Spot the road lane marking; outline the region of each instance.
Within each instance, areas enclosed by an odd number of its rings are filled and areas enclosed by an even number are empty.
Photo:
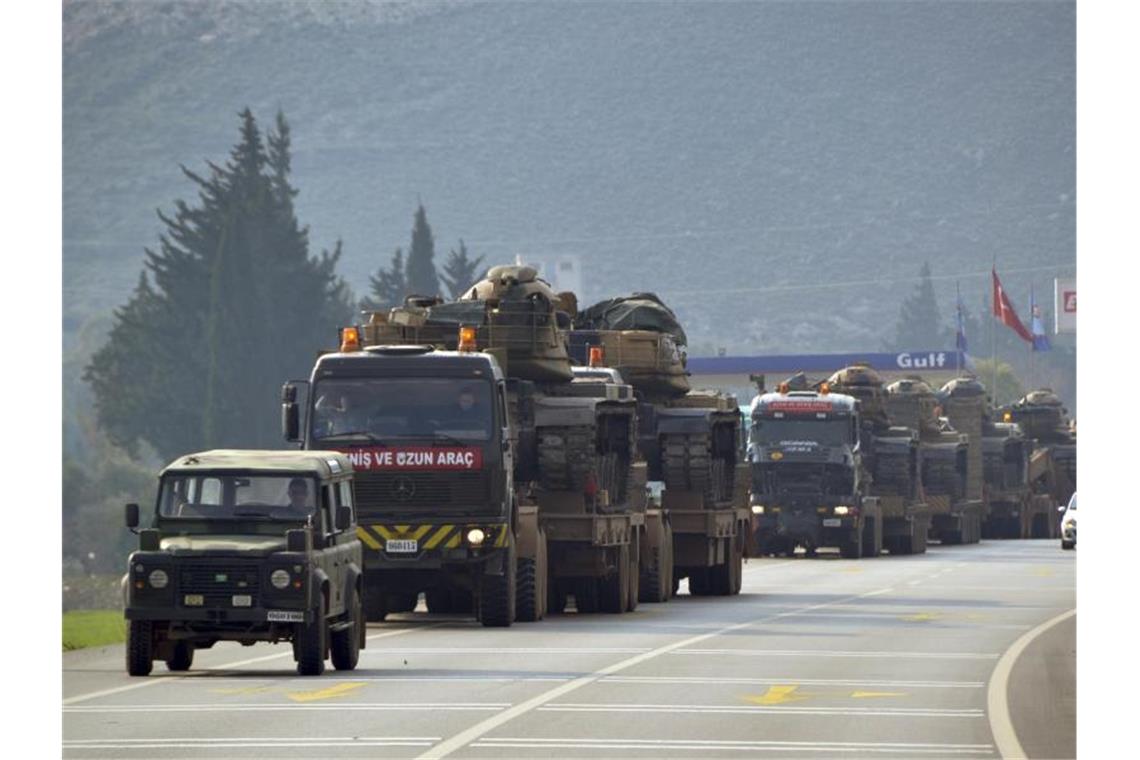
[[[609,676],[597,681],[601,684],[612,683],[658,683],[663,685],[674,684],[760,684],[764,685],[794,683],[802,685],[887,687],[940,688],[966,688],[977,689],[984,688],[986,684],[980,681],[961,682],[945,681],[918,681],[843,679],[756,678],[736,677],[711,678],[703,677],[636,676]]]
[[[419,648],[403,648],[376,650],[372,652],[365,651],[360,654],[379,655],[461,655],[482,654],[500,656],[514,654],[637,654],[651,651],[646,647],[614,647],[578,648],[556,647],[512,647],[508,648],[498,647],[423,647]]]
[[[64,740],[63,750],[136,750],[159,749],[260,749],[358,747],[424,747],[438,741],[438,737],[345,737],[321,738],[299,737],[286,739],[268,738],[228,738],[206,739],[198,738],[158,739],[122,739],[100,740],[96,739]]]
[[[809,698],[807,695],[795,695],[799,685],[785,684],[778,684],[770,687],[765,694],[758,696],[752,696],[746,697],[747,700],[760,705],[773,705],[782,704],[799,701],[803,701]]]
[[[996,659],[1001,655],[986,653],[912,652],[857,651],[778,650],[735,649],[681,649],[667,653],[677,655],[713,655],[720,654],[762,657],[804,657],[893,659],[902,658],[937,659]]]
[[[907,696],[907,694],[902,692],[887,692],[859,691],[857,690],[849,696],[854,699],[869,698],[900,697]]]
[[[607,676],[612,675],[657,657],[720,635],[785,617],[792,616],[802,612],[856,600],[879,592],[869,592],[840,598],[833,601],[812,605],[796,610],[766,616],[681,640],[634,656],[589,674],[560,685],[483,721],[434,746],[419,757],[425,759],[438,760],[470,744],[496,728],[547,703]]]
[[[205,705],[201,704],[176,704],[172,705],[154,704],[72,706],[62,708],[66,714],[125,713],[250,712],[300,711],[407,711],[411,710],[462,711],[502,710],[511,707],[511,703],[456,703],[452,702],[430,703],[348,703],[327,704],[319,703],[254,703],[232,704],[225,703]]]
[[[145,678],[125,685],[64,699],[61,703],[65,706],[115,694],[164,683],[171,683],[187,679],[207,677],[210,673],[222,670],[227,670],[285,657],[292,657],[291,647],[287,647],[284,652],[222,664],[182,675],[174,676]],[[445,623],[432,624],[367,635],[367,641],[371,641],[439,627]],[[368,653],[367,648],[360,653]]]
[[[581,748],[595,750],[643,750],[650,751],[668,749],[687,751],[704,750],[712,752],[743,751],[840,753],[850,755],[869,753],[912,755],[968,755],[989,756],[993,754],[993,744],[959,744],[789,741],[767,740],[739,740],[633,739],[597,739],[557,738],[541,739],[506,737],[502,738],[490,737],[473,743],[471,748],[544,749]]]
[[[934,708],[858,707],[828,706],[809,707],[805,706],[785,706],[701,705],[598,703],[556,703],[538,707],[537,712],[680,714],[688,714],[827,715],[889,717],[985,718],[985,711],[980,708],[949,709]]]
[[[1077,610],[1073,608],[1046,621],[1017,639],[1003,655],[997,664],[990,678],[987,693],[987,708],[991,729],[1000,756],[1006,760],[1024,760],[1026,755],[1019,741],[1011,719],[1007,697],[1009,677],[1018,658],[1027,647],[1038,637],[1054,626],[1075,615]]]
[[[304,703],[341,697],[355,692],[366,686],[366,682],[352,681],[348,681],[314,690],[286,693],[288,697],[294,701]]]

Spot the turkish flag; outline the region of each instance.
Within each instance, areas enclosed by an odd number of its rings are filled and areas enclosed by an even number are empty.
[[[1008,296],[1005,291],[994,268],[992,272],[993,296],[992,305],[993,315],[1010,328],[1021,338],[1028,343],[1033,343],[1033,337],[1023,324],[1017,315]]]

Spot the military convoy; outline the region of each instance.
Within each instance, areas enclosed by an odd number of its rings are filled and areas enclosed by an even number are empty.
[[[303,451],[211,451],[181,457],[162,471],[153,519],[141,530],[139,505],[127,504],[127,526],[140,537],[123,580],[129,674],[148,675],[156,658],[174,672],[191,668],[194,652],[222,640],[290,642],[301,675],[321,674],[330,655],[336,669],[352,670],[365,643],[365,621],[415,609],[422,593],[429,611],[475,615],[486,627],[536,620],[573,602],[578,612],[627,612],[641,602],[666,602],[686,577],[692,595],[729,595],[741,591],[744,557],[836,546],[846,558],[923,553],[929,536],[946,544],[975,542],[981,537],[1053,537],[1055,508],[1075,491],[1075,434],[1056,395],[1045,389],[995,411],[975,378],[957,377],[936,393],[917,375],[888,384],[867,365],[847,366],[820,383],[796,375],[742,408],[731,394],[691,389],[685,367],[686,337],[673,312],[653,294],[637,293],[579,310],[573,293],[555,294],[530,266],[499,266],[454,302],[412,296],[391,311],[367,313],[365,324],[342,329],[339,349],[319,356],[308,380],[285,383],[282,392],[282,433]]]

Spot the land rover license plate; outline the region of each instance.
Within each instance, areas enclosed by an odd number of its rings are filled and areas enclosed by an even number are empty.
[[[418,540],[414,539],[390,539],[386,541],[386,553],[416,553],[418,550]]]

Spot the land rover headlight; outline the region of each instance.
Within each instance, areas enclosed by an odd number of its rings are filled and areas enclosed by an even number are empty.
[[[467,542],[473,546],[480,546],[484,541],[486,537],[484,531],[478,528],[474,528],[467,532]]]
[[[270,580],[272,585],[278,590],[282,590],[288,587],[290,580],[290,575],[288,571],[284,569],[277,569],[271,573]]]
[[[765,513],[765,506],[761,504],[752,504],[751,508],[751,512],[757,515],[761,515]]]
[[[850,510],[849,506],[843,505],[835,506],[833,511],[835,515],[845,515],[849,514]]]
[[[149,585],[153,588],[158,589],[162,589],[166,587],[169,579],[167,573],[161,569],[155,569],[149,574],[148,579]]]

